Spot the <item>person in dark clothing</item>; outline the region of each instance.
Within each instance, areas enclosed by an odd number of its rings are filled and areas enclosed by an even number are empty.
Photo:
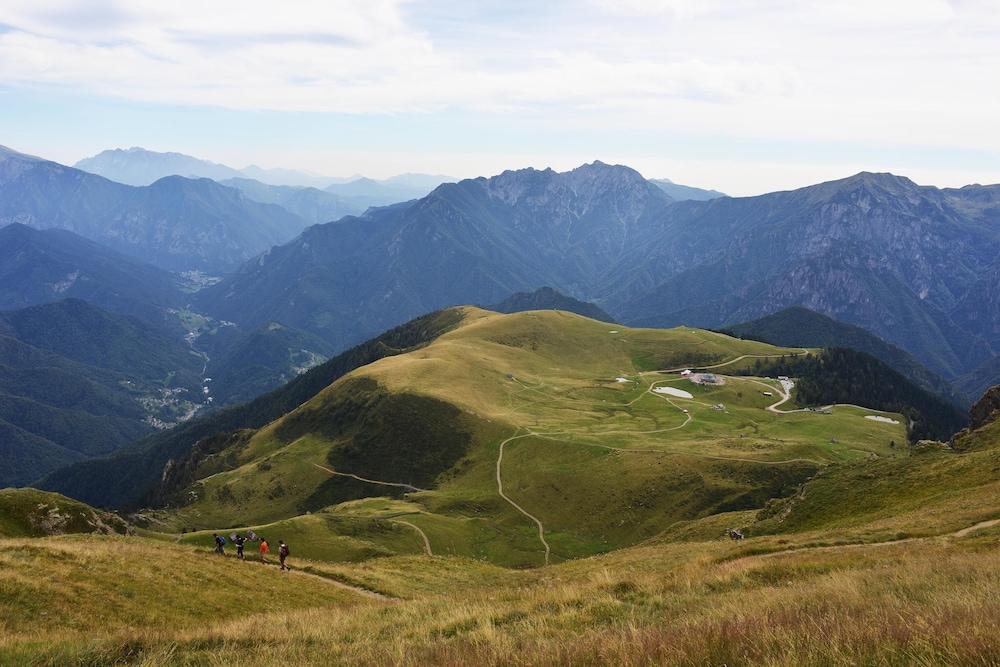
[[[220,555],[224,555],[224,549],[225,539],[217,534],[213,534],[215,545],[215,552]]]
[[[278,552],[281,570],[285,571],[290,569],[286,564],[286,558],[290,555],[290,551],[288,545],[279,539],[279,548]]]
[[[242,534],[237,534],[234,540],[236,546],[237,552],[237,558],[245,561],[244,554],[244,546],[246,539]]]

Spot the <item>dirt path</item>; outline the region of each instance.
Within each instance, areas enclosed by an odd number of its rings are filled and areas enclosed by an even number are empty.
[[[544,562],[547,566],[550,561],[550,546],[545,538],[545,531],[543,523],[536,517],[527,511],[504,493],[501,471],[504,449],[507,444],[512,441],[518,439],[532,436],[536,434],[529,432],[519,435],[513,435],[500,443],[498,456],[496,464],[496,479],[499,495],[522,514],[535,523],[537,527],[539,539],[544,548]]]
[[[800,356],[809,354],[808,350],[804,348],[799,348],[799,352],[791,354],[773,354],[767,355],[749,354],[741,355],[727,361],[712,365],[704,366],[696,364],[672,369],[666,369],[640,372],[639,375],[644,375],[660,373],[676,373],[693,368],[708,370],[722,367],[750,358],[779,358],[785,356]]]
[[[801,408],[789,410],[779,410],[778,407],[791,399],[791,392],[785,389],[785,385],[779,381],[780,388],[751,378],[741,377],[743,378],[728,378],[731,379],[742,379],[759,385],[773,391],[777,391],[781,397],[778,401],[771,405],[767,406],[768,411],[778,414],[789,414],[814,411],[817,408]],[[853,404],[841,403],[820,406],[818,409],[828,410],[837,407],[850,407],[878,414],[888,415],[895,414],[890,412]]]
[[[973,532],[1000,524],[1000,519],[994,519],[992,520],[986,520],[955,532],[950,535],[953,537],[964,537]]]
[[[420,527],[410,522],[403,520],[393,520],[393,522],[408,526],[419,534],[423,541],[426,554],[430,557],[434,555],[432,551],[431,544],[427,535]]]
[[[744,378],[747,381],[766,388],[771,391],[777,391],[780,397],[778,401],[766,407],[766,410],[778,414],[788,414],[807,411],[805,409],[785,410],[779,410],[778,407],[791,400],[791,393],[784,389],[784,385],[779,382],[779,386],[777,387],[754,379]]]
[[[396,601],[398,599],[378,592],[369,590],[358,586],[354,586],[338,580],[328,577],[301,570],[292,569],[283,573],[293,576],[307,577],[316,580],[322,581],[329,585],[342,589],[367,598],[382,601]]]
[[[750,558],[764,558],[775,557],[792,553],[807,551],[826,551],[850,549],[859,549],[869,547],[878,547],[898,545],[915,542],[939,539],[962,538],[979,530],[992,527],[1000,524],[1000,519],[993,519],[980,522],[959,530],[950,533],[920,537],[915,537],[866,543],[854,543],[838,545],[791,547],[787,549],[761,554],[753,554],[739,557],[728,562],[733,562]]]
[[[314,466],[332,475],[348,477],[364,482],[374,484],[406,489],[413,492],[428,491],[408,484],[402,483],[388,482],[375,480],[361,477],[356,474],[339,472],[315,463],[313,463]]]
[[[396,602],[398,598],[343,582],[333,578],[306,571],[297,567],[284,571],[279,571],[279,576],[287,576],[302,577],[321,581],[326,584],[368,598],[385,602]],[[278,568],[279,564],[276,560],[263,562],[259,560],[246,559],[244,563],[259,567]],[[227,554],[226,559],[237,560],[235,556]],[[212,552],[205,553],[211,553],[212,557],[218,557]]]

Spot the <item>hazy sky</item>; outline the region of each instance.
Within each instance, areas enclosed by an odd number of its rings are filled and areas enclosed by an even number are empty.
[[[360,173],[380,177],[411,170],[471,177],[526,166],[567,168],[595,159],[632,165],[644,174],[744,195],[794,187],[867,169],[905,174],[922,183],[944,185],[1000,181],[1000,0],[625,0],[433,2],[380,0],[293,2],[155,0],[83,1],[3,0],[0,12],[0,144],[67,163],[106,148],[134,146],[183,152],[240,167],[249,163],[306,169],[329,175]]]

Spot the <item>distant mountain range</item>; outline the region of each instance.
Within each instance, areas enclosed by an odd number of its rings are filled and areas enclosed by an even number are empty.
[[[263,168],[253,165],[240,169],[175,152],[157,152],[138,147],[126,149],[111,149],[78,161],[73,167],[122,183],[143,187],[168,176],[181,176],[194,179],[207,178],[218,181],[230,179],[251,179],[268,185],[292,187],[331,188],[332,193],[351,197],[368,198],[372,196],[384,199],[389,192],[402,193],[403,197],[382,201],[382,205],[425,195],[441,183],[457,180],[449,176],[407,173],[379,181],[357,175],[349,177],[330,177],[299,170]],[[341,191],[339,186],[347,186]]]
[[[407,173],[380,180],[357,175],[349,177],[330,177],[297,170],[281,169],[266,169],[253,165],[240,169],[175,152],[156,152],[137,147],[126,149],[111,149],[77,162],[74,167],[124,184],[144,186],[169,176],[182,176],[188,178],[208,178],[241,190],[254,201],[278,204],[312,223],[330,222],[344,215],[362,213],[369,207],[387,205],[419,198],[427,195],[440,184],[459,180],[449,176],[413,173]],[[675,200],[706,200],[724,196],[721,192],[677,184],[667,178],[650,180]],[[322,198],[315,190],[325,190],[335,198]]]
[[[239,169],[176,152],[157,152],[138,147],[126,149],[112,149],[103,151],[93,156],[79,160],[73,167],[122,183],[137,186],[149,185],[162,178],[170,176],[182,176],[188,178],[208,178],[217,181],[236,178],[246,178],[277,186],[308,187],[322,188],[335,182],[345,182],[354,178],[340,179],[298,170],[274,168],[264,168],[254,165]]]
[[[181,176],[192,179],[207,178],[218,181],[224,179],[247,176],[240,171],[224,165],[174,152],[154,152],[137,147],[126,149],[105,150],[94,156],[82,159],[73,165],[74,168],[104,177],[120,183],[136,186],[146,186],[168,176]]]
[[[270,319],[317,334],[337,350],[421,312],[459,303],[495,303],[511,293],[547,285],[576,298],[595,302],[622,322],[652,326],[686,324],[716,328],[760,317],[793,305],[802,305],[871,331],[914,355],[934,372],[950,380],[985,363],[993,356],[992,333],[1000,320],[988,307],[971,316],[976,299],[990,303],[990,285],[1000,249],[1000,186],[971,186],[959,189],[926,188],[894,175],[867,173],[798,190],[751,197],[678,202],[630,168],[596,162],[565,173],[529,169],[442,185],[425,198],[308,229],[301,237],[243,265],[234,275],[197,295],[203,309],[255,327]]]
[[[704,201],[727,196],[723,193],[718,191],[688,186],[675,183],[669,179],[649,179],[665,192],[673,199],[677,201],[690,200],[697,200]]]
[[[596,162],[565,173],[528,169],[434,186],[443,177],[406,175],[383,181],[360,179],[319,188],[270,185],[240,176],[221,184],[172,176],[143,187],[132,187],[5,149],[0,154],[0,222],[67,228],[132,257],[164,268],[230,275],[186,299],[200,313],[237,324],[241,335],[251,335],[276,322],[311,354],[328,355],[429,310],[465,303],[496,304],[510,295],[549,286],[576,300],[594,303],[621,323],[652,326],[689,325],[718,328],[756,319],[797,304],[863,328],[906,351],[948,382],[962,377],[967,397],[992,380],[1000,339],[1000,186],[924,187],[895,175],[867,173],[796,190],[742,198],[645,178],[630,168]],[[74,268],[40,282],[62,290]],[[149,153],[137,148],[123,153],[139,160]],[[173,166],[192,163],[173,153]]]
[[[423,199],[404,205],[373,209],[361,217],[349,217],[332,224],[312,226],[296,240],[243,265],[233,276],[195,295],[201,309],[251,328],[272,320],[316,334],[338,350],[422,313],[458,303],[496,303],[516,291],[532,291],[546,284],[573,296],[597,293],[608,274],[627,254],[629,247],[644,238],[653,238],[662,223],[658,220],[673,200],[634,170],[595,163],[564,173],[528,169],[440,186]]]
[[[352,198],[345,198],[330,192],[311,187],[270,185],[254,179],[240,177],[221,180],[220,184],[240,190],[249,199],[262,203],[275,204],[298,216],[310,224],[316,224],[334,221],[347,215],[361,214],[368,207]]]
[[[146,187],[128,186],[82,171],[22,154],[0,147],[0,224],[21,223],[40,229],[57,228],[66,229],[148,263],[171,270],[197,269],[216,274],[224,272],[275,244],[290,240],[309,223],[278,206],[252,201],[240,192],[207,179],[193,180],[177,176],[165,177]]]
[[[368,178],[360,178],[349,182],[329,185],[326,191],[337,196],[343,200],[351,203],[361,212],[372,206],[383,206],[415,199],[425,196],[441,184],[456,180],[445,176],[435,176],[419,174],[405,174],[380,181]]]

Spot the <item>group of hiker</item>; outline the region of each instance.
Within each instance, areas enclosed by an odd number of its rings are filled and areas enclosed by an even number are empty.
[[[229,540],[236,546],[236,557],[245,561],[244,549],[247,541],[257,542],[259,555],[262,562],[267,562],[267,556],[270,551],[270,545],[264,537],[256,535],[252,530],[245,535],[237,533],[230,534]],[[278,554],[280,569],[284,571],[290,569],[286,564],[286,560],[290,554],[290,549],[284,541],[279,540]],[[226,537],[213,532],[216,554],[225,555]]]

